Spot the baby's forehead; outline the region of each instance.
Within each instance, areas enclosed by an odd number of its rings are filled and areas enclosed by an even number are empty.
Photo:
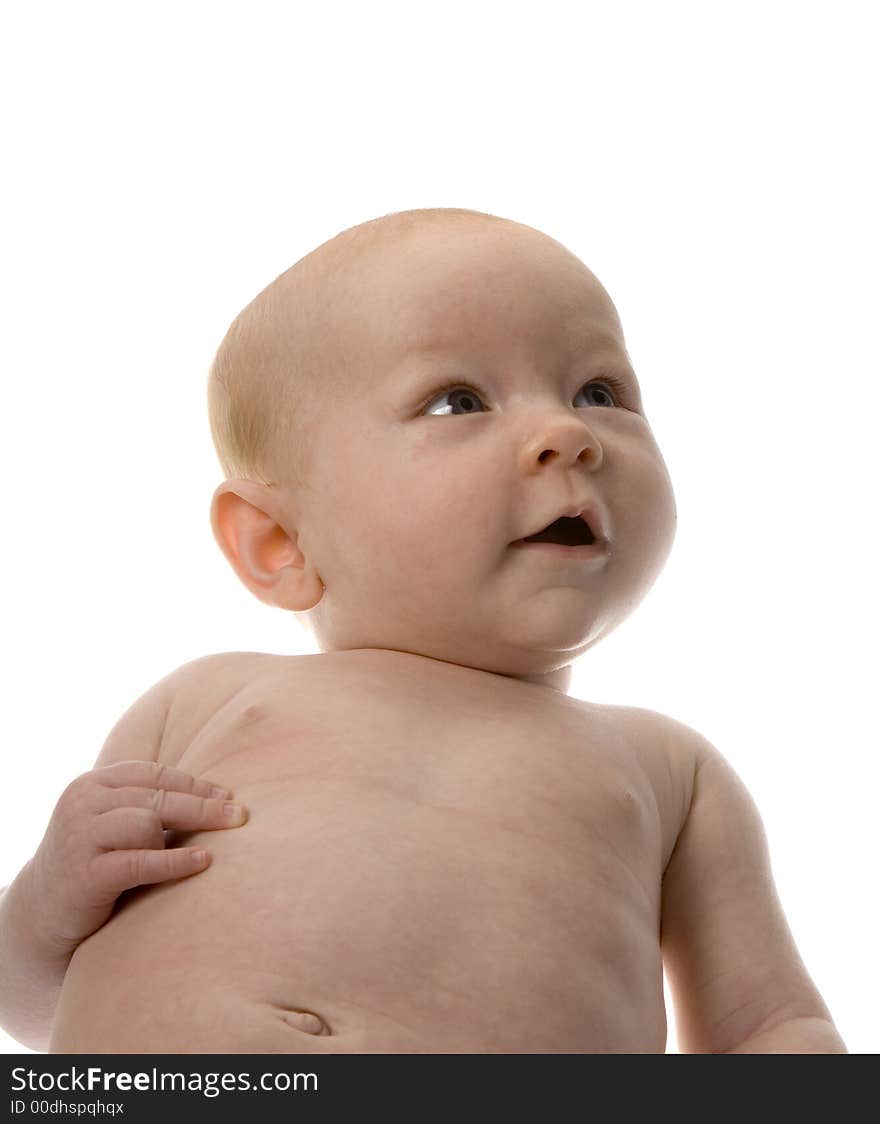
[[[588,354],[599,360],[628,362],[619,317],[603,285],[578,257],[553,240],[528,227],[526,235],[505,230],[424,231],[364,247],[328,244],[299,262],[263,295],[271,298],[252,310],[273,338],[279,367],[303,378],[302,389],[320,387],[325,407],[358,384],[373,387],[407,364],[442,367],[459,361],[494,363],[499,355],[526,362],[532,355],[555,365]]]
[[[363,260],[359,278],[368,292],[432,297],[464,308],[476,301],[492,305],[493,299],[499,311],[519,297],[536,297],[549,290],[548,296],[563,296],[589,303],[611,303],[608,295],[596,277],[580,259],[554,240],[528,228],[526,234],[503,227],[422,231],[404,240],[378,248]]]
[[[497,236],[490,240],[415,239],[375,256],[350,288],[340,309],[352,334],[363,345],[429,354],[522,340],[527,345],[623,347],[622,327],[615,306],[597,278],[578,258],[551,240],[506,240]]]

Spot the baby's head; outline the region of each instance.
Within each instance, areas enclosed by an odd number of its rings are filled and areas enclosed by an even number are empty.
[[[614,305],[595,276],[561,244],[531,227],[477,212],[443,209],[396,213],[345,231],[303,258],[260,293],[233,322],[215,358],[208,383],[212,435],[227,479],[215,491],[210,512],[214,535],[239,577],[260,600],[298,613],[324,651],[377,648],[409,652],[567,690],[571,662],[627,617],[650,589],[670,552],[675,531],[675,501],[664,461],[651,433]],[[604,526],[608,546],[594,558],[515,543],[541,530],[560,516],[589,506]]]

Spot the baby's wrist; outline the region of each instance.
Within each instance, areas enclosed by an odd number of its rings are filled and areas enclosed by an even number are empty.
[[[58,935],[52,926],[47,902],[36,881],[34,859],[27,862],[9,888],[10,899],[5,923],[9,931],[7,939],[11,939],[22,947],[32,950],[29,958],[40,963],[45,970],[64,972],[76,946]]]
[[[7,1033],[29,1049],[47,1051],[51,1027],[70,957],[61,954],[46,941],[32,903],[31,870],[27,864],[0,896],[0,1024]]]

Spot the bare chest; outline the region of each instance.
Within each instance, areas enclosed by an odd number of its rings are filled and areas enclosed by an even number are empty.
[[[178,995],[205,994],[209,980],[223,977],[225,993],[254,1013],[300,1008],[320,1013],[333,1031],[314,1048],[360,1050],[662,1051],[665,1033],[658,935],[662,873],[680,824],[680,795],[666,746],[658,743],[644,712],[592,706],[540,687],[395,652],[244,660],[239,673],[179,697],[171,713],[160,759],[229,785],[250,810],[244,829],[179,837],[211,848],[212,866],[197,878],[136,891],[99,936],[93,955],[135,947],[146,931],[177,934],[161,971],[186,963]],[[162,1033],[191,1019],[189,1002],[174,1013],[162,1009]],[[139,995],[150,990],[140,969]]]
[[[230,786],[252,808],[289,807],[289,801],[330,804],[340,801],[351,823],[356,803],[368,819],[371,806],[421,809],[418,815],[445,814],[481,822],[485,830],[525,832],[567,848],[583,843],[595,851],[595,836],[613,841],[627,853],[647,887],[660,879],[680,825],[680,796],[670,750],[645,717],[648,712],[588,704],[531,684],[400,653],[364,651],[312,657],[269,657],[261,673],[245,675],[231,691],[227,680],[214,697],[205,683],[198,708],[185,697],[163,743],[162,759],[201,776],[211,774]]]

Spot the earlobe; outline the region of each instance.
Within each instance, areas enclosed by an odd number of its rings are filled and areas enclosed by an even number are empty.
[[[279,497],[272,494],[267,486],[244,480],[227,480],[218,486],[212,499],[210,515],[212,528],[217,543],[241,580],[264,603],[296,611],[307,611],[320,601],[324,588],[323,583],[299,548],[297,532],[284,512]]]

